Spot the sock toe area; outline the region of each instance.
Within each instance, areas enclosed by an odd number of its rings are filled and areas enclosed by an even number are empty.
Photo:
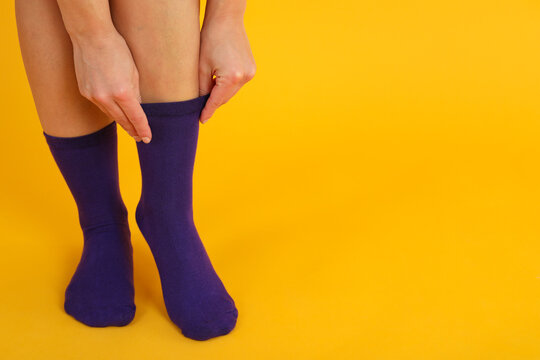
[[[215,319],[212,321],[200,322],[193,324],[184,324],[181,326],[177,324],[180,328],[183,335],[191,339],[201,341],[228,334],[235,328],[238,316],[238,310],[234,308],[220,316],[219,319]]]
[[[136,307],[134,304],[126,305],[82,305],[74,302],[66,301],[64,304],[64,308],[65,312],[73,317],[80,322],[88,326],[93,327],[122,326],[128,325],[133,319],[135,315]]]

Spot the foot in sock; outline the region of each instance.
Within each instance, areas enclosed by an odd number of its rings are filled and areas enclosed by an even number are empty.
[[[193,221],[192,202],[192,176],[198,136],[199,125],[198,118],[209,95],[204,95],[193,99],[173,102],[147,103],[141,104],[147,116],[153,135],[152,140],[149,144],[137,143],[142,179],[142,195],[136,211],[137,223],[151,250],[158,268],[166,307],[170,318],[181,330],[186,337],[197,340],[205,340],[218,336],[228,334],[235,326],[238,314],[235,304],[214,269],[199,236]]]
[[[114,122],[92,134],[76,137],[56,137],[44,133],[47,142],[54,158],[76,202],[79,214],[79,220],[83,233],[84,244],[81,259],[71,280],[66,289],[64,307],[65,311],[79,321],[89,326],[98,327],[128,325],[135,315],[132,249],[127,218],[127,211],[120,194],[118,179],[117,140],[116,123]]]

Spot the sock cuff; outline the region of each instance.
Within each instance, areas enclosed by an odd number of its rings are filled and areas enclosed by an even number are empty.
[[[141,103],[143,109],[147,116],[149,115],[154,116],[160,116],[183,115],[196,112],[200,113],[204,107],[210,95],[211,94],[205,94],[191,99],[179,101],[167,102]]]
[[[89,134],[73,137],[59,137],[50,135],[44,132],[43,133],[47,142],[50,147],[59,149],[62,148],[81,148],[95,145],[103,142],[107,142],[112,139],[116,139],[117,133],[117,129],[116,122],[114,121],[101,129]]]

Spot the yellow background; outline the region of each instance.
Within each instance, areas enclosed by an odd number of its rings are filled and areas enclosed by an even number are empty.
[[[540,359],[540,91],[540,3],[532,0],[480,1],[393,1],[389,0],[311,1],[249,1],[245,22],[257,65],[257,75],[202,128],[195,172],[195,219],[212,261],[239,308],[238,325],[229,335],[202,342],[185,339],[166,316],[155,263],[132,218],[141,186],[135,145],[123,132],[119,139],[121,188],[130,212],[134,244],[137,313],[133,323],[123,328],[94,329],[78,323],[62,311],[63,293],[79,259],[82,241],[74,203],[45,145],[20,56],[11,1],[3,4],[1,19],[0,148],[2,172],[0,178],[0,357],[7,359],[486,359]]]

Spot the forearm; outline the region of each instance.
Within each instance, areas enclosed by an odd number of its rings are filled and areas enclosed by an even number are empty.
[[[64,23],[66,29],[73,42],[77,42],[91,40],[96,40],[107,36],[116,32],[111,16],[109,4],[108,0],[56,0],[60,9]]]
[[[242,22],[244,14],[246,7],[246,0],[207,0],[207,1],[203,25],[214,20],[224,20],[237,21]]]

